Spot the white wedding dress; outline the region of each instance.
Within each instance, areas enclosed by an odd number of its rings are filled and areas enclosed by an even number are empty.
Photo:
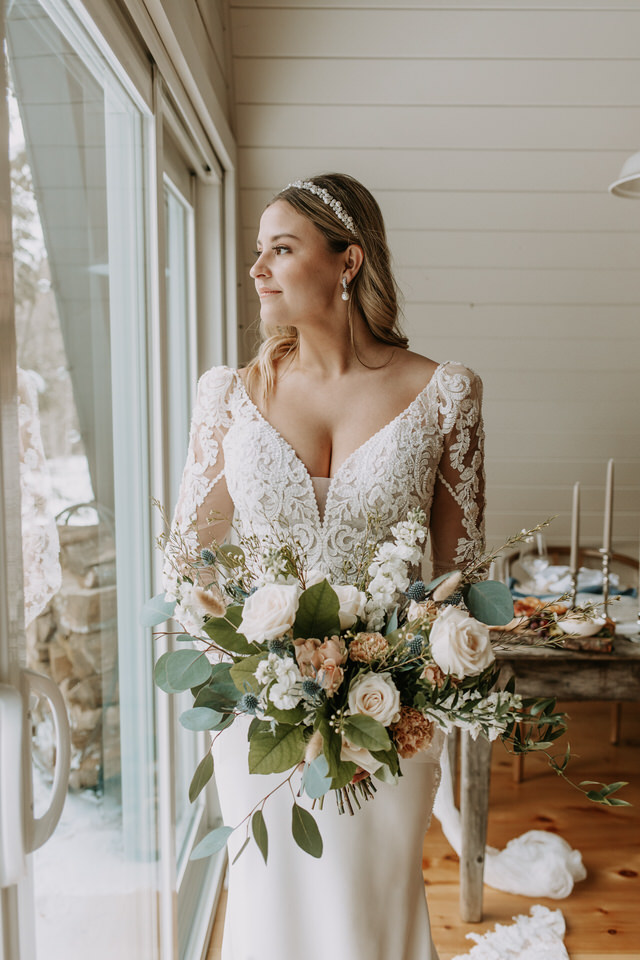
[[[481,383],[474,373],[458,363],[439,364],[430,381],[408,407],[352,453],[329,481],[312,477],[287,441],[268,423],[248,395],[237,372],[224,367],[212,369],[201,378],[175,523],[195,550],[222,534],[221,524],[208,525],[211,512],[232,518],[236,529],[272,542],[274,528],[296,536],[312,568],[322,568],[335,583],[346,582],[351,559],[364,537],[368,515],[377,514],[384,539],[412,507],[421,506],[430,520],[434,572],[449,570],[477,555],[483,548],[483,495]],[[444,737],[438,732],[429,750],[403,763],[399,786],[378,783],[377,795],[352,816],[338,814],[333,795],[313,811],[324,841],[323,857],[315,859],[298,849],[291,834],[292,793],[286,785],[270,797],[263,810],[270,840],[267,866],[253,841],[230,868],[228,901],[222,954],[223,960],[364,960],[438,960],[430,930],[422,870],[422,847],[439,779],[439,757]],[[241,717],[215,741],[214,754],[215,773],[224,824],[234,826],[285,776],[249,775],[247,763],[247,720]],[[244,827],[232,834],[228,845],[231,862],[247,836]],[[312,802],[302,795],[295,800],[309,808]]]

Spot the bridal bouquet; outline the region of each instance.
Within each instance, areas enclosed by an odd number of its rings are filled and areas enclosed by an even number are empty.
[[[213,545],[194,557],[175,530],[160,542],[172,571],[172,590],[149,601],[143,612],[144,625],[153,626],[172,618],[186,631],[176,637],[190,646],[162,654],[155,667],[155,681],[165,692],[193,691],[193,707],[182,714],[181,723],[190,730],[210,731],[212,741],[240,717],[248,717],[249,771],[255,774],[287,774],[278,786],[290,783],[320,806],[333,790],[340,812],[350,811],[375,796],[377,782],[394,784],[402,774],[402,760],[428,748],[438,727],[448,732],[456,726],[507,743],[516,752],[548,749],[566,728],[565,715],[556,712],[554,699],[522,699],[510,684],[500,691],[490,628],[513,620],[513,601],[505,584],[482,579],[491,555],[425,584],[410,575],[419,565],[427,532],[423,511],[415,510],[391,530],[393,541],[379,542],[373,518],[365,545],[354,561],[349,582],[330,582],[323,570],[308,569],[297,541],[276,540],[267,547],[252,536],[241,537],[238,545]],[[251,831],[266,861],[269,839],[263,811],[273,789],[234,826],[224,825],[210,832],[193,851],[193,858],[208,856],[223,847],[231,833],[244,825],[248,845]],[[322,855],[322,838],[312,812],[293,799],[292,832],[297,845],[316,858]],[[210,748],[196,770],[188,793],[193,802],[214,772]],[[610,796],[620,783],[585,792],[591,799],[614,804]],[[564,777],[569,753],[560,762],[549,756],[550,764]]]

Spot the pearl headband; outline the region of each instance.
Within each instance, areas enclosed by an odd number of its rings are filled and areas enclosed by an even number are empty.
[[[305,181],[297,180],[287,185],[287,189],[294,188],[306,190],[319,197],[323,202],[329,206],[340,220],[353,235],[357,236],[355,225],[353,220],[345,210],[340,202],[331,195],[327,189],[321,188],[312,181]]]

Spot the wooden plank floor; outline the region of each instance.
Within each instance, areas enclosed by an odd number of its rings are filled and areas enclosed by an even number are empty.
[[[626,780],[631,782],[623,796],[635,805],[631,808],[602,808],[585,800],[551,771],[539,757],[526,758],[524,783],[517,784],[512,781],[512,762],[500,744],[494,745],[488,843],[501,848],[513,837],[532,828],[557,832],[581,852],[589,876],[575,887],[569,899],[557,901],[510,895],[485,887],[485,918],[481,924],[461,924],[458,911],[458,859],[443,836],[435,818],[425,839],[423,866],[434,939],[442,960],[467,952],[473,944],[465,939],[466,932],[483,932],[498,923],[508,923],[516,913],[527,913],[534,902],[562,910],[567,924],[566,945],[572,960],[640,960],[640,704],[623,704],[621,743],[616,747],[609,745],[610,706],[603,704],[564,704],[571,717],[570,739],[574,756],[570,770],[574,779]],[[218,910],[208,960],[219,960],[225,901],[224,894]]]

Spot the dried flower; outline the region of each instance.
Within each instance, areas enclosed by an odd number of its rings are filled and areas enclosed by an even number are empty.
[[[462,581],[462,573],[459,571],[455,571],[438,585],[433,592],[433,598],[437,603],[445,600],[458,589]]]
[[[350,659],[357,662],[368,663],[377,660],[382,659],[388,650],[389,646],[387,639],[379,633],[375,632],[362,633],[358,633],[349,646],[349,655]]]
[[[305,762],[310,763],[318,757],[322,751],[323,747],[323,737],[319,730],[316,730],[312,735],[306,746],[305,753]]]
[[[192,598],[195,603],[204,613],[217,618],[224,616],[226,609],[226,605],[223,597],[220,591],[216,586],[212,586],[207,589],[198,586],[194,586],[192,593]]]
[[[402,706],[399,720],[390,727],[391,734],[396,744],[399,755],[404,758],[410,758],[420,751],[425,749],[430,745],[433,735],[435,725],[418,710],[412,707]]]

